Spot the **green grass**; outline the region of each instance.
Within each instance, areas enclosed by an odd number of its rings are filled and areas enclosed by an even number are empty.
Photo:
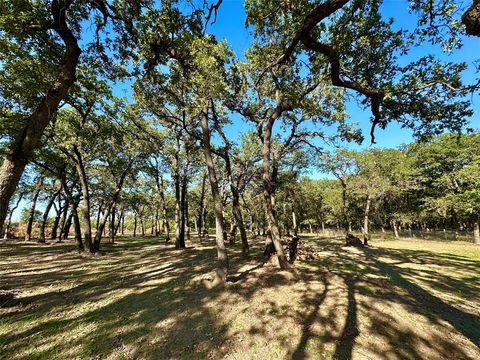
[[[16,298],[0,307],[0,359],[193,359],[219,358],[242,359],[418,359],[480,359],[480,275],[480,247],[468,243],[409,239],[394,240],[374,237],[368,250],[344,247],[339,239],[304,236],[303,240],[320,248],[320,257],[313,261],[295,263],[295,272],[278,271],[273,265],[259,266],[258,257],[262,250],[262,239],[252,241],[253,257],[247,261],[241,258],[239,245],[230,246],[231,272],[237,280],[222,288],[209,289],[203,284],[215,266],[214,242],[192,244],[184,251],[177,250],[155,238],[126,238],[113,245],[104,244],[105,255],[90,256],[72,251],[73,244],[0,243],[0,290],[14,293]]]

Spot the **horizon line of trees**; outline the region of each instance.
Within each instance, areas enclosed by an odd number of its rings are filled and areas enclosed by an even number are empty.
[[[361,231],[367,240],[372,230],[392,232],[397,238],[403,229],[408,237],[420,232],[444,231],[464,232],[471,231],[473,243],[480,244],[479,222],[480,218],[480,132],[467,135],[446,134],[427,142],[415,142],[397,149],[382,149],[372,148],[361,151],[339,149],[330,153],[323,153],[308,161],[308,154],[298,152],[295,163],[285,164],[278,175],[276,212],[278,216],[281,236],[296,235],[301,231],[310,233],[334,229],[341,232]],[[199,162],[192,161],[180,181],[181,194],[177,203],[175,179],[160,171],[158,160],[146,162],[138,170],[143,174],[135,178],[131,174],[127,178],[126,187],[118,198],[102,231],[112,244],[117,235],[164,237],[168,243],[172,228],[177,246],[181,247],[196,234],[200,240],[204,239],[215,226],[212,197],[206,186],[206,173]],[[26,240],[32,239],[35,223],[38,241],[44,242],[46,238],[62,240],[67,239],[72,227],[73,208],[58,180],[41,172],[33,181],[17,191],[9,217],[13,213],[22,199],[29,199],[31,205],[22,209],[20,222]],[[262,206],[255,206],[260,194],[257,184],[253,181],[241,186],[241,216],[246,237],[266,235],[269,230]],[[229,243],[238,242],[239,228],[232,199],[232,192],[228,188],[228,172],[220,172],[225,227],[229,229],[225,237]],[[105,200],[95,194],[92,198],[90,220],[95,230],[99,229]],[[301,170],[305,163],[312,160],[318,170],[334,177],[314,180]],[[258,180],[261,176],[260,158],[251,162],[247,177]],[[19,236],[18,225],[15,232],[9,219],[3,238]],[[38,209],[38,202],[45,204],[43,214]],[[86,228],[83,217],[79,222],[81,228]]]

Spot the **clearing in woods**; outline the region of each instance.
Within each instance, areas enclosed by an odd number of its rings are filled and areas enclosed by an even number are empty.
[[[0,359],[57,359],[80,358],[117,359],[196,359],[217,358],[242,359],[480,359],[480,247],[464,242],[429,241],[413,239],[389,240],[374,237],[371,248],[360,249],[343,246],[343,240],[302,236],[302,240],[313,244],[321,250],[318,260],[296,262],[296,272],[279,271],[271,266],[259,266],[257,256],[262,250],[263,239],[254,240],[252,259],[248,262],[240,261],[240,244],[231,248],[232,276],[224,288],[206,289],[204,285],[205,274],[214,267],[214,242],[194,243],[186,250],[176,250],[154,238],[121,238],[114,246],[105,244],[105,254],[93,256],[70,251],[72,244],[1,243],[0,285],[2,293],[0,313]]]

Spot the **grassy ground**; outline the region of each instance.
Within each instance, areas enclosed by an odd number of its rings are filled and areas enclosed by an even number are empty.
[[[16,294],[14,299],[0,299],[0,359],[74,359],[78,358],[107,359],[414,359],[480,359],[480,247],[460,242],[441,242],[412,239],[392,240],[375,238],[368,249],[343,248],[342,241],[324,238],[302,237],[322,250],[319,260],[297,263],[295,273],[279,271],[271,265],[260,267],[255,255],[248,261],[241,260],[239,246],[230,247],[233,280],[223,289],[206,289],[204,279],[216,264],[213,243],[195,244],[180,252],[154,238],[121,239],[116,245],[104,245],[105,254],[96,256],[81,255],[71,250],[73,244],[0,243],[0,290]],[[253,246],[254,255],[261,252],[261,238]]]

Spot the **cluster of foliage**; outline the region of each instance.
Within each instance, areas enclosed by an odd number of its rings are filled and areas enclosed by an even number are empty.
[[[345,227],[346,231],[350,231],[354,228],[361,229],[367,236],[369,226],[379,229],[391,228],[397,237],[399,229],[431,231],[437,229],[465,230],[478,229],[480,210],[478,203],[480,187],[478,181],[480,155],[478,151],[480,143],[480,134],[476,133],[468,135],[460,135],[446,134],[426,142],[416,142],[398,149],[370,149],[359,152],[340,149],[334,153],[321,156],[319,160],[319,167],[333,175],[336,179],[314,181],[308,178],[302,179],[300,189],[305,202],[298,207],[305,212],[300,215],[303,223],[341,228]],[[479,243],[478,233],[475,233],[475,241]],[[308,199],[317,199],[309,203]]]

